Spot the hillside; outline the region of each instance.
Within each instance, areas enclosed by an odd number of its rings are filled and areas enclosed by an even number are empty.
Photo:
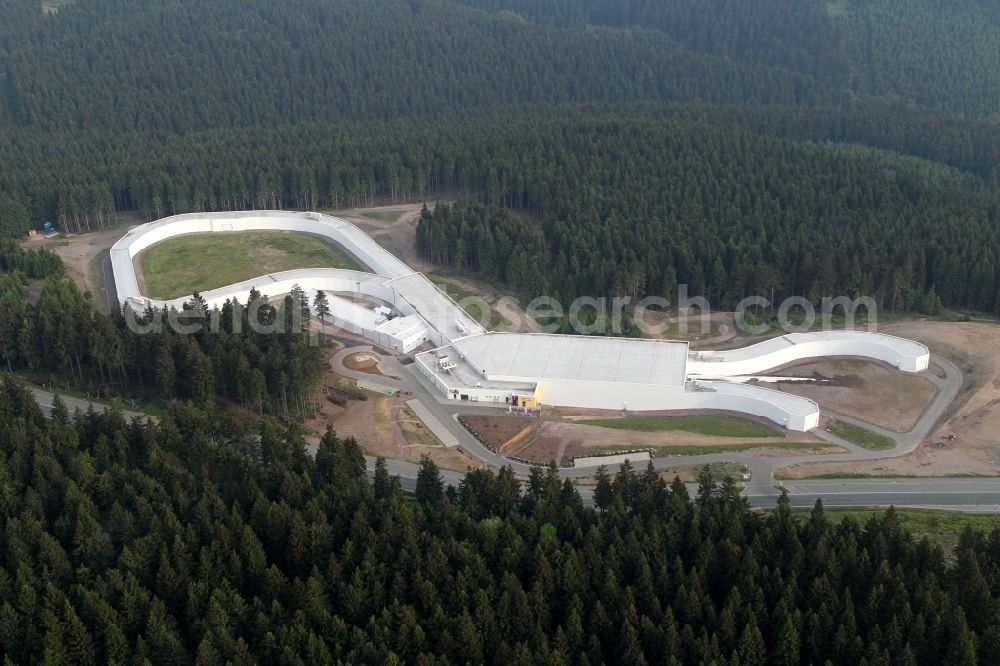
[[[122,310],[72,281],[83,265],[102,273],[102,251],[133,222],[186,212],[268,208],[334,210],[406,202],[391,230],[446,289],[480,282],[524,296],[676,296],[679,285],[727,310],[745,296],[871,296],[887,312],[938,314],[948,307],[1000,315],[1000,15],[994,0],[140,0],[0,0],[0,368],[0,648],[2,665],[486,664],[953,665],[995,664],[1000,653],[1000,528],[990,515],[962,521],[928,514],[793,512],[785,491],[771,510],[754,511],[731,478],[714,479],[732,464],[704,468],[693,491],[664,468],[600,470],[576,486],[556,468],[470,469],[446,488],[439,468],[406,436],[417,432],[453,466],[474,459],[439,445],[419,418],[417,388],[378,397],[330,373],[335,347],[301,287],[271,300],[253,289],[245,304],[228,302],[192,335],[160,321],[199,322],[208,306],[196,293],[180,313]],[[314,240],[229,233],[225,241],[194,234],[160,244],[138,260],[165,281],[151,290],[180,295],[269,271],[306,265],[353,266],[353,259]],[[967,330],[964,389],[989,385],[989,336]],[[952,431],[987,452],[989,419],[978,413]],[[401,460],[366,459],[351,432],[385,439]],[[48,219],[75,239],[21,243],[21,236]],[[948,350],[935,326],[911,334],[912,318],[901,315],[896,332]],[[331,429],[330,408],[347,411],[348,398],[367,407]],[[967,403],[984,413],[996,405],[982,390]],[[65,267],[56,251],[88,246]],[[36,386],[73,394],[78,410]],[[753,465],[753,496],[770,481]],[[120,400],[145,413],[126,423]],[[354,212],[372,224],[386,210]]]
[[[445,194],[530,214],[540,226],[545,248],[521,248],[540,260],[537,278],[501,267],[492,275],[525,292],[651,295],[683,282],[727,307],[753,289],[809,296],[870,293],[885,307],[933,312],[941,306],[1000,312],[997,284],[1000,128],[989,116],[996,105],[991,4],[964,0],[954,13],[932,0],[896,7],[883,2],[787,0],[703,1],[363,0],[79,0],[44,18],[33,0],[11,0],[0,8],[1,63],[0,231],[19,236],[34,220],[53,219],[72,232],[105,225],[116,210],[139,210],[152,218],[183,211],[277,206],[320,208]],[[465,231],[461,240],[468,249],[477,241]]]
[[[21,124],[46,130],[91,128],[178,132],[326,118],[373,119],[516,103],[702,99],[723,102],[753,101],[781,105],[832,101],[829,90],[791,71],[753,66],[692,52],[658,31],[602,28],[559,28],[537,26],[512,17],[468,10],[446,0],[339,0],[307,0],[289,4],[266,0],[219,0],[208,2],[86,0],[67,7],[43,26],[44,58],[35,43],[11,50],[6,63]]]
[[[964,531],[949,565],[938,545],[911,537],[893,511],[858,522],[829,520],[820,504],[806,519],[796,519],[783,499],[770,515],[751,511],[728,482],[717,485],[706,475],[694,499],[679,481],[669,485],[656,474],[626,470],[596,486],[597,509],[586,507],[571,484],[539,469],[523,485],[509,472],[469,471],[458,489],[445,490],[433,462],[421,463],[415,501],[404,497],[381,463],[370,482],[357,442],[325,433],[314,458],[305,455],[301,431],[176,405],[158,423],[126,423],[119,412],[70,416],[58,400],[50,422],[22,386],[9,380],[0,384],[0,620],[0,648],[12,663],[126,664],[323,663],[514,664],[561,663],[831,663],[988,664],[1000,646],[996,607],[1000,587],[999,532]]]
[[[623,28],[640,27],[664,33],[695,52],[724,56],[736,61],[776,67],[812,77],[849,97],[877,104],[896,112],[920,107],[969,116],[990,116],[1000,111],[1000,7],[987,0],[907,0],[719,0],[711,3],[698,0],[555,0],[457,0],[463,4],[497,12],[509,12],[542,25],[554,25],[568,28],[595,25]]]

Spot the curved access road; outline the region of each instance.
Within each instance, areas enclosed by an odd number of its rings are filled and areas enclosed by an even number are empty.
[[[84,412],[91,408],[98,412],[103,412],[109,409],[110,405],[70,397],[59,394],[71,414],[78,409]],[[55,394],[41,389],[31,388],[30,389],[37,403],[47,417],[51,415],[51,411],[53,407]],[[158,417],[136,411],[123,410],[123,415],[126,420],[139,419],[148,419],[154,422],[159,421]]]

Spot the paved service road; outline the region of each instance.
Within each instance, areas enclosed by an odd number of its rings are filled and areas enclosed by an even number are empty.
[[[447,448],[459,447],[459,442],[426,407],[423,402],[417,399],[412,399],[405,402],[413,412],[424,424],[441,442]]]
[[[85,400],[65,396],[61,396],[71,415],[77,409],[86,412],[91,406],[98,412],[103,412],[109,408],[106,404],[90,402]],[[35,397],[35,399],[46,416],[50,415],[53,406],[54,394],[40,389],[36,389],[32,388],[31,390]],[[157,417],[138,412],[123,410],[123,414],[126,420],[132,420],[133,418],[146,419],[157,421]]]
[[[1000,514],[1000,479],[957,479],[934,478],[930,479],[904,478],[897,479],[819,480],[788,481],[782,483],[788,489],[793,506],[811,506],[819,496],[827,507],[863,507],[892,505],[903,507],[942,508]],[[756,506],[773,505],[773,498],[763,498],[750,496],[750,502]]]
[[[975,512],[1000,514],[1000,480],[974,479],[902,479],[896,480],[865,479],[846,481],[808,480],[785,484],[790,493],[790,501],[793,507],[812,507],[821,496],[825,507],[861,508],[893,505],[901,507],[937,508]],[[410,493],[415,489],[415,481],[419,466],[413,463],[389,460],[387,464],[390,474],[400,477],[402,488]],[[748,494],[747,498],[755,508],[770,508],[775,506],[776,498],[770,495],[764,496]],[[463,477],[460,472],[441,470],[443,482],[457,487]],[[590,486],[577,488],[586,504],[592,504],[593,492]],[[367,457],[369,472],[374,470],[375,458]],[[693,497],[697,490],[696,484],[688,484],[688,489]]]

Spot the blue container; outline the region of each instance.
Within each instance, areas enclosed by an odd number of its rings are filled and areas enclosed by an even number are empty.
[[[53,223],[51,222],[48,222],[44,223],[43,227],[45,231],[52,231],[53,229]]]

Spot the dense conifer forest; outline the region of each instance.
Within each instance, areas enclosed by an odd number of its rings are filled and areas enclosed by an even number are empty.
[[[980,0],[891,2],[879,0],[721,0],[596,0],[541,2],[530,0],[310,0],[290,4],[271,0],[78,0],[45,17],[34,0],[11,0],[0,7],[0,234],[17,235],[44,219],[76,232],[112,224],[118,211],[138,209],[152,218],[183,211],[271,207],[320,208],[449,196],[529,215],[542,232],[518,253],[538,257],[540,277],[521,275],[505,266],[487,270],[520,291],[550,290],[560,294],[661,294],[677,281],[725,306],[767,286],[780,295],[874,295],[886,309],[933,311],[942,305],[998,313],[996,184],[1000,183],[1000,87],[996,7]],[[466,257],[436,255],[451,265],[476,267],[476,236],[462,236]]]
[[[771,513],[752,512],[730,478],[716,484],[707,468],[693,497],[679,480],[668,484],[654,469],[601,474],[585,497],[553,467],[519,481],[510,470],[468,472],[458,487],[444,487],[434,462],[422,460],[413,495],[406,495],[381,460],[370,477],[358,443],[327,431],[313,451],[289,401],[311,390],[324,355],[305,335],[238,333],[224,325],[218,333],[182,336],[168,330],[137,336],[124,325],[122,312],[103,315],[64,277],[58,258],[12,247],[4,257],[10,272],[0,275],[4,361],[19,370],[157,384],[150,390],[174,399],[159,419],[126,421],[119,409],[71,413],[57,395],[47,418],[30,390],[8,373],[0,382],[0,648],[5,664],[446,663],[986,664],[1000,648],[1000,532],[965,532],[948,558],[936,544],[908,535],[892,510],[867,522],[829,521],[819,503],[808,518],[794,516],[785,497]],[[521,218],[480,205],[460,213],[518,237]],[[28,303],[23,266],[49,266],[38,301]],[[275,321],[304,306],[301,293],[258,315]],[[225,309],[250,331],[244,306],[228,303]],[[455,211],[443,207],[424,221],[445,222]],[[187,305],[189,315],[203,307],[196,294]],[[38,339],[54,340],[41,357]],[[259,382],[239,374],[241,368],[260,375]]]
[[[872,295],[888,310],[935,313],[945,306],[1000,313],[1000,60],[996,3],[979,0],[74,0],[45,15],[37,0],[0,1],[0,314],[0,631],[0,658],[7,664],[653,664],[989,664],[1000,654],[1000,530],[964,533],[952,554],[905,532],[893,510],[865,523],[829,520],[819,504],[807,518],[793,514],[784,496],[773,512],[752,512],[730,479],[715,484],[706,470],[697,492],[628,466],[581,492],[550,468],[519,481],[510,470],[468,472],[459,486],[445,488],[435,464],[425,458],[411,495],[379,460],[372,475],[357,443],[329,431],[310,446],[299,419],[319,392],[329,350],[293,326],[262,333],[250,326],[309,320],[302,292],[268,305],[255,298],[207,313],[197,293],[177,316],[220,323],[215,333],[137,332],[170,312],[99,312],[49,249],[23,251],[16,239],[49,219],[71,234],[113,225],[123,210],[151,219],[186,211],[274,208],[317,209],[447,199],[420,215],[416,249],[425,259],[531,295],[673,295],[679,283],[727,308],[746,295]],[[161,401],[161,417],[127,422],[120,409],[71,413],[58,397],[48,415],[18,376]]]
[[[443,488],[435,465],[425,459],[417,483],[416,502],[406,498],[381,462],[370,482],[357,443],[326,433],[314,458],[305,454],[302,428],[230,417],[227,413],[177,405],[158,423],[126,423],[119,412],[70,414],[58,400],[50,421],[23,387],[7,378],[0,386],[0,637],[5,663],[142,664],[494,663],[499,664],[700,663],[731,664],[992,664],[1000,646],[1000,528],[991,534],[965,532],[949,565],[938,547],[905,534],[892,511],[866,522],[829,523],[820,505],[800,522],[782,499],[772,514],[751,512],[729,482],[716,485],[707,474],[693,499],[682,483],[666,484],[657,473],[625,470],[598,482],[595,508],[586,508],[574,487],[539,469],[522,485],[509,472],[470,471],[458,488]]]
[[[60,258],[47,249],[24,252],[13,241],[1,241],[0,248],[0,362],[4,371],[26,375],[41,383],[85,389],[89,395],[111,394],[143,400],[182,400],[205,406],[220,401],[258,415],[300,416],[317,404],[329,349],[309,328],[311,314],[305,293],[297,288],[277,305],[252,292],[247,304],[232,301],[210,311],[196,293],[181,312],[122,310],[115,306],[110,314],[98,312],[89,293],[82,294],[74,282],[64,276],[65,270]],[[29,277],[41,284],[36,298],[29,298]]]

